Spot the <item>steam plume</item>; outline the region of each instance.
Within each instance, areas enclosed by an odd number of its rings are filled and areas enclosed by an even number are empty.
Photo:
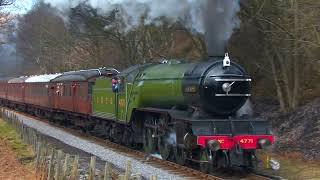
[[[207,2],[203,12],[204,22],[205,35],[206,37],[208,54],[211,56],[220,56],[224,55],[226,45],[233,32],[234,28],[239,27],[240,23],[239,19],[236,17],[236,13],[240,10],[240,8],[238,0],[206,0]]]
[[[253,114],[253,109],[252,104],[250,99],[247,99],[247,100],[243,106],[237,111],[237,115],[238,117],[247,116],[252,116]]]
[[[209,55],[223,55],[226,43],[231,36],[234,29],[239,26],[239,19],[235,16],[240,9],[239,4],[239,0],[42,0],[45,2],[60,10],[62,13],[81,4],[85,4],[97,9],[100,15],[106,15],[116,8],[120,10],[120,14],[124,20],[126,25],[125,32],[139,25],[142,15],[146,16],[145,24],[155,23],[157,24],[160,17],[165,17],[173,22],[179,21],[192,31],[205,34]]]

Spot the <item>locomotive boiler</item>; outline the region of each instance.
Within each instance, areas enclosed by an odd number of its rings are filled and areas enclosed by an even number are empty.
[[[205,62],[201,63],[187,64],[183,64],[177,61],[165,61],[165,63],[151,66],[143,70],[140,76],[136,79],[140,93],[142,106],[146,106],[162,108],[178,108],[195,107],[200,108],[213,115],[230,115],[240,109],[250,95],[250,78],[240,66],[233,62],[230,62],[227,53],[223,61],[215,61],[220,58],[212,58]],[[226,60],[229,64],[224,63]]]

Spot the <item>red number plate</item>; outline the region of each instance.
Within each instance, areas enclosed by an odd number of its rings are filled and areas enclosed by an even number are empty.
[[[253,144],[254,143],[253,139],[248,139],[250,138],[246,139],[248,138],[242,138],[244,139],[240,139],[240,143],[245,144]]]

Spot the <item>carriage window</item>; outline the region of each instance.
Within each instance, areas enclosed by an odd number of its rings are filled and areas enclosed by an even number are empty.
[[[83,96],[83,91],[82,84],[80,84],[78,88],[78,96],[81,97]]]
[[[86,99],[88,96],[88,92],[86,90],[86,85],[87,84],[83,83],[79,85],[78,90],[78,96],[83,99]],[[90,87],[89,90],[90,92]]]
[[[112,91],[116,93],[116,92],[120,92],[124,91],[125,87],[124,88],[125,82],[125,78],[120,76],[121,77],[116,77],[112,78]]]
[[[45,96],[45,86],[42,85],[41,88],[41,96]]]
[[[43,90],[43,96],[47,96],[47,89],[45,85],[44,84],[42,88]]]
[[[77,93],[79,97],[81,97],[82,91],[82,85],[80,83],[77,87]]]
[[[93,87],[95,83],[93,82],[89,82],[88,86],[89,86],[88,90],[88,94],[91,95],[92,95],[93,91]]]
[[[58,86],[59,90],[58,88],[58,93],[60,96],[64,96],[64,86],[60,85]]]
[[[64,94],[63,92],[64,96],[71,96],[71,86],[69,85],[65,85],[63,89],[64,89]]]

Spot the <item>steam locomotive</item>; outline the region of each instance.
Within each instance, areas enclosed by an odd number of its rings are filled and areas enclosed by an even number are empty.
[[[184,63],[174,60],[165,61],[158,64],[146,64],[133,66],[121,72],[114,69],[103,68],[68,72],[64,73],[7,79],[0,82],[0,105],[23,111],[67,126],[72,127],[121,144],[141,149],[148,153],[160,153],[162,159],[170,160],[182,165],[192,162],[197,164],[202,171],[208,172],[217,167],[230,167],[237,166],[253,168],[257,159],[254,150],[268,147],[275,142],[268,122],[260,119],[236,116],[237,112],[244,104],[250,96],[250,85],[251,79],[241,66],[231,61],[226,53],[225,57],[217,57],[211,58],[207,61],[198,63]]]

